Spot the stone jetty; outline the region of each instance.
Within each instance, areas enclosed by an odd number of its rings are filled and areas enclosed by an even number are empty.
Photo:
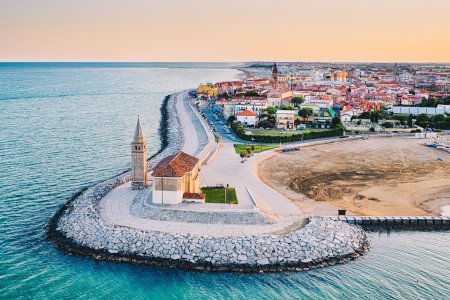
[[[342,262],[353,259],[366,252],[368,248],[368,240],[364,230],[357,226],[325,218],[315,217],[308,219],[305,227],[281,234],[248,236],[216,236],[168,233],[160,231],[147,231],[111,224],[102,219],[99,212],[99,202],[109,191],[131,179],[128,171],[120,175],[97,184],[80,192],[61,208],[49,222],[47,228],[47,236],[61,250],[78,255],[90,256],[96,259],[136,263],[159,267],[169,267],[194,270],[246,272],[271,272],[292,270],[300,271]],[[166,97],[163,107],[162,134],[165,143],[164,148],[148,161],[150,168],[164,157],[176,152],[183,143],[183,137],[177,113],[167,107],[174,107],[176,96]],[[210,226],[221,226],[219,223]]]

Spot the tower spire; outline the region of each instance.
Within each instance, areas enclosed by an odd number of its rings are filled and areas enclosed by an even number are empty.
[[[134,139],[143,139],[144,137],[143,131],[140,123],[140,119],[138,115],[138,118],[136,126],[134,135]]]
[[[132,171],[131,171],[132,189],[140,189],[144,188],[148,186],[147,165],[147,147],[140,121],[139,116],[138,118],[132,144],[131,142]]]

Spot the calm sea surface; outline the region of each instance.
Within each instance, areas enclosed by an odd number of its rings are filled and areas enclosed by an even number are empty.
[[[165,95],[183,89],[195,87],[201,83],[235,79],[239,73],[226,64],[179,64],[175,63],[117,64],[0,64],[0,299],[181,299],[185,298],[208,299],[246,298],[251,299],[328,299],[450,299],[450,232],[380,233],[371,234],[371,252],[361,259],[342,265],[307,272],[253,275],[203,273],[158,269],[103,262],[61,254],[44,239],[44,227],[49,218],[68,198],[81,188],[117,174],[129,167],[129,147],[137,115],[141,116],[149,146],[149,154],[156,152],[160,146],[158,133],[160,105]]]

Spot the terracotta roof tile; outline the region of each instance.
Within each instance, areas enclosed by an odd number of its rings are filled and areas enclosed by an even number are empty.
[[[245,111],[241,111],[239,114],[238,112],[238,116],[257,116],[257,114],[255,112],[247,110],[243,110]]]
[[[154,177],[182,177],[186,172],[190,172],[194,168],[198,161],[198,159],[181,151],[173,155],[167,157],[162,160],[154,167],[152,175]]]

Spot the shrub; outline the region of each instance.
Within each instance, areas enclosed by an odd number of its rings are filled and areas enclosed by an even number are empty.
[[[335,137],[343,135],[344,130],[342,125],[337,125],[334,129],[321,131],[307,132],[290,135],[273,136],[257,135],[245,135],[245,131],[242,127],[242,131],[236,121],[232,125],[233,130],[240,139],[247,140],[256,142],[267,143],[277,143],[282,142],[282,143],[298,141],[331,137]]]

